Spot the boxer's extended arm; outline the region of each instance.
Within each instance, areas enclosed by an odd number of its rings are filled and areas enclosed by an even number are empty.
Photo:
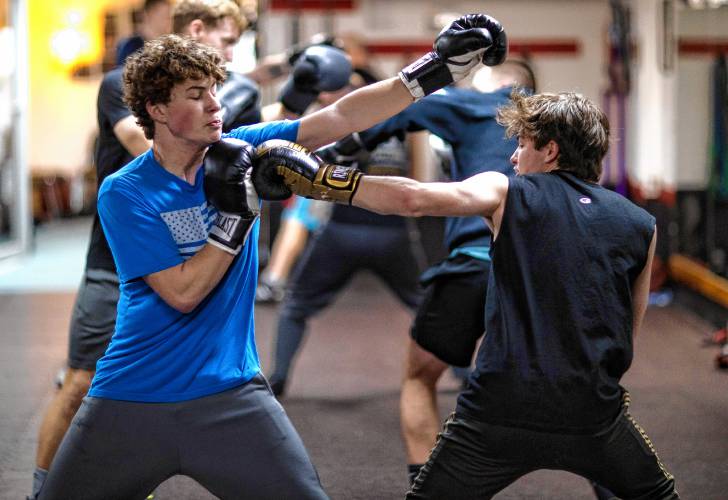
[[[460,182],[440,182],[424,183],[401,177],[373,176],[362,176],[357,190],[351,201],[352,205],[383,214],[394,214],[406,216],[480,216],[493,220],[506,199],[508,188],[508,179],[505,175],[495,172],[485,172]]]
[[[367,86],[349,94],[332,105],[302,119],[297,138],[298,143],[312,150],[330,143],[353,132],[364,130],[401,111],[412,102],[441,88],[463,78],[482,60],[491,65],[499,64],[505,59],[507,48],[505,33],[499,23],[490,17],[478,14],[460,17],[438,35],[432,51],[402,70],[398,77]]]
[[[413,98],[399,78],[395,77],[361,88],[345,96],[329,106],[302,118],[297,137],[297,142],[311,150],[317,149],[351,133],[366,129],[400,111],[413,102]]]
[[[652,264],[655,251],[657,234],[657,228],[655,228],[648,252],[647,260],[643,269],[638,277],[632,287],[632,301],[633,317],[632,332],[633,338],[638,335],[648,304]]]
[[[404,177],[366,176],[355,168],[328,164],[299,145],[281,140],[271,140],[258,146],[254,155],[252,176],[256,191],[265,199],[279,199],[292,193],[315,199],[352,204],[378,213],[411,216],[484,216],[497,227],[508,188],[508,180],[505,175],[495,172],[488,172],[474,176],[461,182],[445,183],[422,183]]]

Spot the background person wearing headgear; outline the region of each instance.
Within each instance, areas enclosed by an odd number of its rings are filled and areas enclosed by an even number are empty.
[[[273,365],[268,377],[275,396],[283,395],[289,382],[291,366],[301,346],[307,327],[308,320],[330,305],[355,275],[362,271],[369,271],[380,279],[406,308],[413,311],[420,301],[421,291],[418,285],[419,265],[410,235],[410,226],[405,218],[394,216],[381,216],[355,207],[334,205],[328,220],[313,236],[296,265],[279,310],[274,338]],[[371,175],[393,175],[408,176],[410,172],[410,159],[402,139],[393,137],[377,146],[372,152],[360,155],[354,164]],[[337,93],[321,93],[322,104],[333,102],[350,90],[345,90]],[[351,90],[364,85],[364,79],[355,73],[352,78]],[[317,151],[323,158],[336,159],[328,155],[334,152],[324,148]]]
[[[338,38],[329,35],[319,34],[314,36],[306,46],[295,46],[290,49],[289,61],[293,69],[279,95],[278,103],[267,107],[264,114],[280,117],[295,117],[332,103],[332,96],[349,86],[354,61],[343,51]],[[280,215],[280,224],[276,225],[269,219],[269,226],[273,241],[265,267],[260,274],[255,298],[260,303],[278,303],[283,299],[285,286],[290,274],[307,243],[309,235],[318,229],[328,217],[330,208],[325,204],[295,196],[285,200]],[[270,215],[278,206],[271,204]],[[369,84],[375,81],[364,81]]]
[[[171,15],[173,4],[172,0],[145,0],[141,12],[141,16],[137,32],[130,36],[119,41],[116,48],[116,66],[122,66],[128,56],[142,48],[145,41],[150,40],[164,34],[170,33],[172,29]]]
[[[242,125],[260,122],[265,114],[265,122],[285,118],[296,118],[302,114],[307,105],[291,109],[280,104],[288,98],[303,102],[301,95],[316,97],[321,90],[336,90],[347,84],[352,65],[344,52],[336,47],[320,44],[313,44],[301,50],[296,58],[282,64],[290,75],[277,102],[261,109],[259,85],[261,78],[261,67],[271,68],[264,63],[247,74],[228,70],[226,79],[217,92],[222,106],[223,130],[228,131]],[[220,50],[228,64],[233,60],[233,51],[247,22],[234,0],[180,0],[175,5],[173,13],[173,28],[175,33],[188,36]],[[263,81],[270,82],[269,74]]]
[[[87,393],[96,369],[96,364],[105,352],[115,328],[119,290],[117,270],[97,213],[94,216],[84,272],[74,305],[69,331],[68,366],[60,389],[49,404],[40,426],[31,498],[35,498],[44,483],[49,467],[76,411]],[[122,83],[123,67],[118,67],[105,74],[99,89],[97,108],[99,136],[94,155],[98,187],[110,175],[149,149],[151,144],[122,98]],[[219,50],[226,58],[231,56],[230,48],[236,41],[245,24],[234,0],[181,0],[175,6],[173,17],[175,30]],[[257,123],[260,113],[257,87],[242,76],[232,86],[223,105],[231,118],[227,123],[228,127]]]
[[[462,367],[470,366],[478,337],[482,336],[485,329],[484,305],[490,265],[489,249],[491,232],[482,217],[447,217],[445,229],[445,242],[449,254],[446,259],[425,271],[420,280],[424,288],[424,296],[413,323],[406,359],[400,399],[400,420],[406,451],[408,476],[411,483],[429,455],[442,424],[437,403],[437,383],[449,364]],[[535,89],[535,79],[529,65],[522,61],[510,59],[498,66],[482,68],[475,73],[472,88],[449,87],[431,95],[375,127],[339,142],[332,148],[344,154],[355,155],[357,148],[370,149],[395,134],[402,134],[408,131],[427,130],[449,143],[452,150],[449,175],[452,180],[461,181],[483,171],[497,171],[509,176],[513,174],[510,157],[517,144],[515,139],[506,137],[504,128],[495,121],[498,107],[508,103],[514,86],[530,93]]]
[[[254,340],[253,302],[257,275],[257,250],[259,202],[250,184],[250,145],[274,138],[299,141],[315,149],[355,130],[367,128],[409,105],[414,97],[464,77],[492,47],[497,22],[485,16],[469,16],[438,36],[434,51],[401,72],[401,76],[355,91],[331,106],[296,121],[279,121],[235,128],[222,142],[222,110],[215,91],[226,75],[220,52],[187,38],[170,35],[150,41],[141,52],[129,57],[124,70],[124,98],[153,147],[104,180],[99,193],[98,212],[118,270],[121,294],[114,334],[104,356],[99,360],[92,384],[54,459],[40,498],[125,498],[143,496],[171,475],[185,473],[220,497],[235,497],[243,490],[252,497],[324,498],[318,478],[296,433],[262,377]]]
[[[491,266],[486,303],[486,335],[478,350],[475,367],[431,453],[406,496],[410,499],[489,499],[525,474],[542,469],[570,471],[607,487],[621,498],[678,499],[674,477],[667,471],[645,431],[630,414],[631,397],[619,382],[632,363],[634,337],[638,335],[647,306],[656,238],[655,218],[622,196],[599,185],[603,159],[609,147],[609,125],[606,115],[591,101],[575,93],[523,95],[514,92],[511,103],[498,109],[498,120],[519,142],[512,156],[516,177],[491,170],[458,182],[422,183],[407,178],[369,176],[350,168],[327,164],[294,144],[262,144],[255,150],[253,176],[257,192],[263,197],[275,195],[281,183],[299,194],[343,202],[384,214],[485,217],[492,231]],[[319,181],[333,173],[353,180],[348,186],[325,186]]]

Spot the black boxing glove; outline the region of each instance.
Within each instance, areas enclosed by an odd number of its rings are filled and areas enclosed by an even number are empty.
[[[334,91],[339,90],[349,83],[352,70],[350,59],[344,51],[335,47],[325,45],[309,46],[294,63],[292,72],[282,89],[279,99],[285,108],[294,113],[302,115],[311,103],[317,99],[319,93],[323,91]]]
[[[204,174],[204,189],[207,199],[217,210],[217,216],[208,236],[207,242],[233,255],[238,255],[260,213],[260,202],[251,179],[254,148],[245,141],[232,138],[224,138],[209,147],[203,162]]]
[[[293,193],[308,198],[350,204],[363,174],[356,168],[328,164],[302,146],[288,141],[280,140],[269,140],[256,147],[253,163],[253,185],[263,199],[281,199],[280,195]]]
[[[359,133],[355,132],[343,138],[336,142],[323,147],[315,151],[316,156],[317,156],[326,163],[335,164],[341,166],[354,166],[362,160],[368,157],[369,153],[368,149],[362,140]]]
[[[441,31],[434,43],[434,50],[400,71],[399,76],[416,101],[417,100],[467,76],[474,67],[478,65],[488,49],[492,48],[497,36],[507,48],[507,40],[500,24],[494,18],[481,14],[470,14],[459,18]],[[506,57],[499,49],[488,55],[489,63],[499,64],[502,60],[495,62],[500,57]]]
[[[223,131],[228,132],[233,129],[242,126],[261,122],[260,96],[257,84],[250,79],[239,73],[235,72],[228,72],[227,78],[218,91],[217,96],[220,102],[222,109]]]
[[[507,36],[501,24],[495,19],[490,16],[483,14],[472,14],[464,16],[452,23],[448,29],[452,29],[453,24],[457,24],[461,26],[481,26],[488,30],[493,41],[492,45],[484,51],[482,58],[482,62],[487,66],[495,66],[503,63],[507,57],[508,51],[508,45]]]
[[[329,46],[344,50],[343,44],[341,40],[330,34],[321,32],[323,33],[316,33],[306,42],[293,45],[286,50],[286,53],[288,64],[292,67],[300,57],[309,47],[321,45]]]

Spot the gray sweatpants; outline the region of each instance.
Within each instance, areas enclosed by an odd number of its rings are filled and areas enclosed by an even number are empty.
[[[326,499],[317,474],[300,438],[282,407],[273,396],[265,378],[259,374],[246,384],[218,394],[179,403],[138,403],[86,397],[71,425],[52,464],[48,477],[40,493],[40,499],[143,499],[158,485],[169,477],[180,474],[193,478],[212,493],[223,499]]]

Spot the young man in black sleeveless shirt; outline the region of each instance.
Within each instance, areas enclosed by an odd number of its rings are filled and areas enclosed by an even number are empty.
[[[673,477],[660,461],[649,438],[629,413],[630,394],[618,383],[633,361],[633,337],[638,333],[646,308],[656,237],[654,217],[621,196],[598,185],[602,160],[608,149],[609,127],[606,116],[594,103],[576,93],[525,95],[514,94],[512,102],[499,110],[498,119],[519,143],[511,159],[517,175],[514,179],[498,172],[484,172],[458,183],[419,183],[410,179],[350,174],[351,204],[381,213],[414,216],[484,216],[493,233],[490,251],[492,266],[486,301],[486,334],[476,358],[476,366],[431,454],[406,497],[413,499],[488,499],[524,475],[537,469],[559,469],[578,474],[610,489],[621,498],[678,498]],[[302,184],[286,172],[284,182],[296,191]],[[263,157],[255,168],[266,169],[267,163]],[[265,186],[257,186],[264,196]]]

